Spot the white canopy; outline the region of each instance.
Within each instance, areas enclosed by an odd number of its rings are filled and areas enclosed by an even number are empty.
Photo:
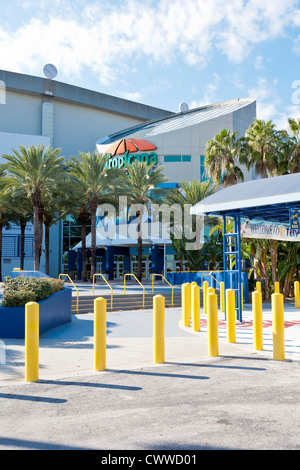
[[[200,214],[224,215],[238,214],[244,217],[283,221],[287,222],[289,218],[289,208],[296,207],[300,207],[300,173],[292,174],[255,180],[234,185],[218,191],[200,202],[191,208],[191,214]]]
[[[96,246],[99,248],[104,248],[110,246],[123,246],[128,247],[133,246],[137,246],[137,236],[130,237],[130,233],[137,233],[136,228],[136,224],[131,224],[131,232],[129,232],[128,237],[126,234],[122,234],[122,229],[119,228],[123,226],[113,226],[107,227],[108,231],[109,232],[105,232],[105,227],[97,227],[96,232]],[[148,224],[142,224],[142,235],[143,245],[150,245],[155,244],[162,245],[166,243],[167,245],[171,244],[171,241],[167,234],[166,235],[167,239],[161,238],[154,233],[151,237],[145,235],[148,233]],[[86,238],[86,248],[91,248],[91,233],[89,233]],[[81,248],[81,241],[72,249],[76,250]],[[129,228],[126,225],[122,228]]]

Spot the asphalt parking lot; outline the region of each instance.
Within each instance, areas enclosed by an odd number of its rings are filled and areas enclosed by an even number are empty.
[[[74,319],[71,324],[53,329],[40,338],[40,380],[34,383],[24,383],[24,368],[23,345],[11,340],[6,342],[7,362],[0,367],[0,413],[1,419],[0,450],[42,449],[47,450],[96,450],[116,452],[133,451],[175,451],[186,452],[202,450],[298,450],[300,446],[300,432],[299,381],[300,377],[299,342],[299,313],[292,309],[287,314],[286,342],[287,352],[285,361],[273,361],[268,319],[269,311],[265,312],[264,351],[253,351],[251,325],[245,311],[245,323],[237,328],[237,343],[227,344],[224,324],[220,320],[220,357],[208,357],[205,318],[200,332],[194,333],[180,324],[180,309],[169,309],[166,313],[166,360],[164,364],[152,364],[152,311],[113,312],[108,315],[107,330],[107,369],[101,373],[93,371],[92,315]],[[142,463],[136,460],[132,467]]]

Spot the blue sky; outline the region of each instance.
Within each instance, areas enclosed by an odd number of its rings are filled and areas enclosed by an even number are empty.
[[[95,1],[75,0],[71,1],[61,0],[0,0],[0,68],[43,77],[43,66],[47,63],[54,63],[58,69],[57,80],[176,112],[181,101],[187,102],[190,108],[230,99],[252,97],[257,99],[257,117],[266,120],[272,119],[278,128],[286,128],[288,117],[300,117],[300,6],[298,1],[290,0],[183,0],[101,0]]]

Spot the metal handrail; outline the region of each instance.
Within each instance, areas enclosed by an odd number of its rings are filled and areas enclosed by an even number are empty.
[[[199,270],[201,271],[197,270],[198,271],[188,270],[183,271],[177,270],[179,271],[169,271],[169,274],[186,273],[184,274],[189,273],[197,273],[201,272],[205,273],[209,273],[212,271],[210,270]],[[214,270],[214,272],[225,272],[222,270]]]
[[[203,285],[203,276],[207,276],[208,275],[217,282],[218,282],[219,285],[220,283],[214,276],[213,277],[211,273],[205,273],[201,275],[201,285]],[[224,271],[220,271],[218,272],[222,272]]]
[[[112,312],[113,304],[113,290],[112,288],[105,278],[102,273],[95,273],[93,276],[93,295],[94,293],[94,288],[95,276],[101,276],[111,290],[111,310]]]
[[[143,289],[143,308],[144,310],[145,300],[145,289],[143,285],[141,283],[136,277],[134,274],[130,273],[126,273],[124,276],[124,295],[126,292],[126,276],[133,276],[138,283],[140,284]]]
[[[79,296],[79,292],[77,288],[68,274],[59,274],[59,278],[60,280],[60,276],[66,276],[72,284],[76,290],[77,292],[77,301],[76,312],[78,315],[78,310]]]
[[[154,281],[153,277],[155,276],[159,276],[163,278],[170,286],[172,289],[172,308],[173,306],[173,299],[174,289],[173,287],[167,279],[161,274],[152,274],[152,292],[153,294],[154,285]]]

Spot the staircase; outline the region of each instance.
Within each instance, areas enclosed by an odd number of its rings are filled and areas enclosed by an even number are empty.
[[[111,311],[111,294],[106,295],[101,295],[101,297],[106,299],[107,303],[107,312],[113,311],[136,310],[143,309],[143,294],[118,294],[113,296],[113,307]],[[78,306],[78,314],[94,313],[94,300],[100,295],[88,295],[79,297]],[[146,293],[145,296],[144,309],[153,309],[153,297],[158,293]],[[181,292],[174,292],[173,301],[173,307],[181,307]],[[170,293],[161,294],[165,297],[165,304],[166,308],[172,307],[172,294]],[[77,296],[72,296],[72,313],[76,315]]]

